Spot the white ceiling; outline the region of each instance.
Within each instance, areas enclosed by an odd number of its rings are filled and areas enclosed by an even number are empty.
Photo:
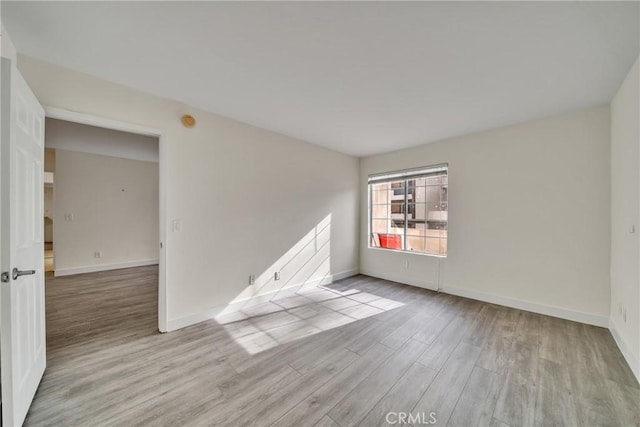
[[[639,53],[639,2],[249,2],[2,2],[2,18],[19,52],[178,101],[357,156],[383,152],[604,103],[610,100]]]

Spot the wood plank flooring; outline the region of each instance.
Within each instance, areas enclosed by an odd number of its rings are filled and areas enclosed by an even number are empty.
[[[53,272],[54,270],[54,257],[53,244],[50,242],[45,242],[44,245],[44,258],[45,272]]]
[[[439,426],[551,426],[640,425],[640,388],[607,330],[586,325],[461,298],[360,275],[302,294],[246,308],[242,311],[167,334],[157,334],[157,270],[154,266],[46,279],[47,309],[48,367],[27,418],[26,426],[193,426],[216,425],[243,426],[365,426],[388,425],[388,421],[417,426],[430,421],[432,411]],[[389,412],[412,414],[412,418],[400,419]]]

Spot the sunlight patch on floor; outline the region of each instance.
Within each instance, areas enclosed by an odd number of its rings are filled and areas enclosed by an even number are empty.
[[[303,338],[392,310],[404,305],[403,303],[353,289],[342,292],[320,287],[308,291],[245,308],[236,312],[221,315],[216,318],[233,340],[250,354],[254,354]]]

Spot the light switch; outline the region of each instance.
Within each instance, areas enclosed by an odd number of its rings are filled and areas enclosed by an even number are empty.
[[[75,216],[71,213],[65,213],[64,216],[64,220],[67,221],[73,221],[74,217]]]
[[[172,221],[172,231],[175,232],[180,232],[182,229],[182,223],[180,219],[177,219]]]

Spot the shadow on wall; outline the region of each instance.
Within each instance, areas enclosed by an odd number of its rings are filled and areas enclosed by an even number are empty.
[[[249,354],[255,354],[268,349],[338,327],[403,306],[402,303],[348,287],[340,290],[322,286],[331,283],[330,245],[331,241],[331,213],[315,226],[280,258],[256,278],[254,285],[248,286],[214,318],[224,329],[231,339]],[[274,274],[278,270],[283,280],[275,280]]]

